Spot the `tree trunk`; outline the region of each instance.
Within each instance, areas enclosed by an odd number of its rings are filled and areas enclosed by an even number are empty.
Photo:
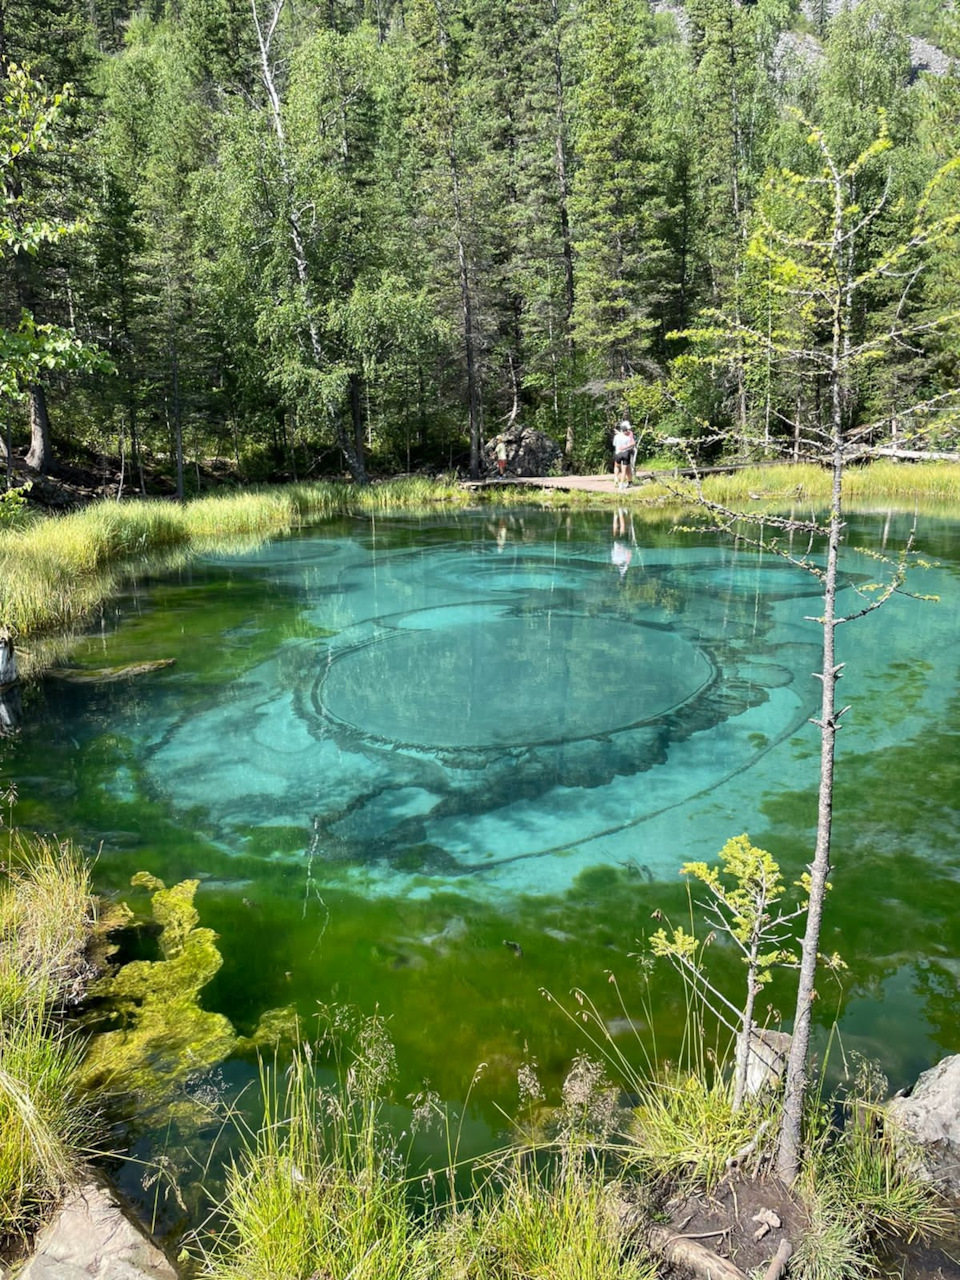
[[[843,671],[835,656],[837,570],[840,544],[844,527],[842,505],[845,458],[844,443],[844,373],[849,367],[850,319],[853,287],[852,246],[844,237],[844,193],[840,176],[834,169],[834,219],[832,257],[843,285],[835,306],[829,371],[832,489],[828,531],[826,570],[823,577],[822,660],[818,677],[822,684],[821,716],[816,722],[822,737],[815,852],[810,868],[809,902],[803,941],[792,1042],[786,1068],[782,1118],[776,1172],[784,1183],[791,1186],[800,1170],[803,1108],[807,1077],[807,1064],[823,908],[831,866],[832,814],[836,735],[841,714],[836,708],[836,684]]]
[[[40,473],[46,473],[52,468],[53,460],[50,438],[50,426],[45,391],[41,383],[30,384],[28,390],[31,437],[30,449],[25,460],[28,467]]]
[[[184,487],[184,466],[182,420],[179,379],[179,365],[177,349],[174,341],[171,347],[171,364],[173,407],[174,439],[174,448],[176,463],[176,498],[182,504],[185,496]]]
[[[349,377],[349,390],[354,449],[357,457],[365,471],[364,454],[364,431],[360,375],[354,372]]]
[[[824,596],[822,665],[817,677],[822,683],[821,718],[815,722],[821,730],[821,754],[816,845],[811,870],[810,896],[802,951],[792,1043],[786,1067],[782,1125],[777,1160],[777,1174],[785,1184],[791,1185],[799,1171],[802,1129],[802,1116],[822,915],[830,864],[835,746],[838,718],[836,710],[836,685],[843,667],[835,661],[837,562],[842,530],[841,507],[842,453],[838,464],[835,459]]]
[[[734,1090],[732,1108],[736,1113],[741,1107],[747,1092],[747,1079],[749,1062],[754,1038],[754,1022],[753,1018],[756,996],[760,988],[756,985],[757,957],[758,946],[756,942],[752,945],[748,964],[747,995],[743,1012],[741,1027],[737,1037],[735,1057]]]
[[[554,32],[553,55],[555,110],[555,155],[561,240],[563,254],[565,339],[568,358],[572,368],[575,357],[575,346],[572,334],[572,320],[575,298],[575,284],[572,239],[569,215],[569,185],[567,156],[564,69],[560,29],[560,12],[558,0],[551,0],[551,18]],[[564,453],[568,459],[572,456],[575,444],[575,426],[570,404],[566,405],[567,417],[565,433]]]

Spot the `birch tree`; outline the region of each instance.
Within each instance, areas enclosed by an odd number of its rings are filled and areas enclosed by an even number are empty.
[[[275,45],[286,0],[272,0],[262,12],[256,0],[250,0],[255,31],[260,78],[266,97],[268,116],[273,137],[281,220],[287,228],[287,246],[294,276],[297,283],[308,348],[315,370],[322,373],[330,363],[320,325],[319,314],[323,299],[318,296],[308,245],[304,218],[310,216],[310,208],[300,208],[296,178],[287,133]],[[355,482],[365,483],[367,479],[363,458],[348,428],[335,390],[336,380],[323,397],[336,434],[337,442]]]

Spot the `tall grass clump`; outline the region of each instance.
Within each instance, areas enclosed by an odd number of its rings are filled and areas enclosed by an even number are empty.
[[[26,984],[42,990],[46,1003],[73,1004],[80,996],[90,975],[88,952],[91,935],[97,923],[88,862],[72,844],[12,832],[7,850],[7,878],[0,891],[0,939],[5,963],[11,966]]]
[[[955,506],[960,505],[960,464],[942,461],[916,462],[905,463],[887,459],[878,459],[863,467],[850,467],[845,474],[844,481],[847,497],[855,502],[868,501],[885,503],[891,500],[901,500],[911,503],[915,500]]]
[[[15,834],[9,842],[7,877],[0,887],[0,1236],[24,1235],[73,1180],[94,1126],[89,1104],[80,1097],[78,1074],[81,1050],[78,1040],[62,1025],[61,1010],[79,997],[88,974],[87,948],[94,919],[87,865],[71,846]]]
[[[81,1049],[77,1040],[51,1019],[36,987],[27,994],[7,973],[0,975],[0,1236],[24,1236],[72,1183],[81,1162],[81,1153],[91,1138],[94,1123],[76,1085]]]
[[[920,1178],[910,1157],[910,1139],[891,1122],[881,1102],[887,1091],[887,1081],[874,1063],[852,1054],[853,1071],[846,1096],[810,1104],[806,1125],[809,1157],[798,1187],[807,1212],[807,1229],[794,1264],[801,1280],[841,1280],[871,1272],[878,1251],[893,1240],[924,1241],[946,1234],[956,1221],[934,1184]]]
[[[504,1277],[542,1277],[551,1280],[655,1280],[657,1270],[632,1238],[629,1225],[635,1213],[623,1182],[607,1174],[594,1147],[568,1138],[555,1151],[516,1151],[505,1157],[487,1183],[478,1191],[472,1204],[460,1207],[445,1238],[435,1241],[435,1256],[442,1261],[441,1274],[466,1280],[500,1280]]]
[[[758,1136],[767,1132],[772,1108],[769,1099],[754,1099],[734,1110],[730,1083],[719,1074],[671,1068],[640,1084],[629,1133],[631,1167],[690,1192],[712,1189],[726,1175],[728,1164]]]
[[[295,493],[285,489],[276,488],[211,496],[191,502],[178,510],[185,540],[201,546],[211,541],[220,541],[226,538],[255,536],[261,539],[289,531],[303,522]]]
[[[417,1247],[400,1164],[381,1123],[381,1093],[392,1059],[380,1020],[372,1018],[362,1024],[355,1059],[337,1087],[322,1085],[308,1045],[296,1053],[285,1075],[275,1067],[262,1069],[263,1119],[255,1131],[246,1131],[240,1154],[229,1169],[225,1194],[216,1214],[221,1223],[214,1244],[203,1250],[207,1274],[224,1280],[304,1280],[317,1275],[337,1280],[409,1280]]]
[[[784,463],[775,465],[747,467],[737,471],[701,476],[702,494],[706,500],[753,513],[765,511],[803,510],[806,514],[823,509],[830,499],[830,472],[814,463]],[[946,462],[902,463],[882,459],[860,466],[850,466],[845,473],[845,501],[853,507],[880,505],[908,510],[916,505],[934,508],[960,507],[960,465]],[[701,493],[693,479],[677,475],[674,479],[662,475],[638,485],[631,496],[640,501],[665,505],[694,503]]]
[[[800,1178],[798,1191],[807,1219],[790,1272],[802,1280],[854,1280],[876,1272],[876,1257],[894,1241],[926,1241],[943,1235],[955,1225],[956,1218],[931,1184],[918,1178],[905,1155],[906,1139],[893,1134],[876,1114],[864,1124],[867,1112],[861,1112],[857,1122],[838,1135],[835,1131],[823,1134]]]

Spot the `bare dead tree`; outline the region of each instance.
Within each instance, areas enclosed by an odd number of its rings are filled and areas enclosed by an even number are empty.
[[[832,474],[829,505],[825,517],[764,516],[758,530],[756,515],[709,501],[697,475],[694,499],[712,529],[779,554],[815,575],[822,587],[822,612],[815,620],[822,628],[820,715],[813,721],[821,733],[817,823],[791,1045],[784,1076],[784,1092],[776,1168],[781,1180],[792,1184],[800,1168],[803,1112],[823,910],[830,872],[837,732],[848,707],[838,705],[837,686],[844,670],[836,655],[836,630],[878,609],[896,593],[909,594],[904,585],[914,550],[912,532],[897,559],[886,558],[888,581],[865,597],[862,606],[845,613],[838,612],[839,556],[844,537],[844,481],[847,465],[881,451],[875,442],[885,422],[852,425],[853,390],[862,367],[931,328],[958,324],[957,313],[914,324],[905,321],[905,300],[926,265],[920,252],[953,239],[960,228],[956,197],[938,217],[931,212],[935,193],[943,197],[946,180],[960,168],[960,158],[940,168],[917,204],[910,232],[896,245],[870,256],[866,233],[889,201],[889,180],[876,200],[864,207],[857,193],[867,170],[881,163],[891,147],[882,119],[877,138],[847,167],[839,163],[822,131],[809,125],[809,142],[819,155],[819,169],[809,176],[785,171],[770,180],[757,208],[758,225],[750,251],[766,263],[768,283],[783,318],[780,324],[753,328],[739,318],[710,313],[710,326],[689,332],[713,349],[706,359],[719,364],[744,357],[791,368],[799,379],[815,379],[822,390],[823,415],[794,421],[794,438],[803,437],[807,451],[824,463]],[[889,325],[865,338],[855,337],[854,308],[860,294],[882,281],[902,282],[902,297]],[[922,440],[925,422],[941,428],[960,419],[960,388],[953,388],[898,413],[916,422],[915,440]],[[796,556],[785,541],[799,532],[823,546],[822,560],[808,551]]]

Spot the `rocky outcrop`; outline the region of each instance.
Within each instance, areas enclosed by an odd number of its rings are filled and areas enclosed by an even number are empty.
[[[533,428],[515,425],[501,433],[506,445],[507,461],[507,474],[522,477],[542,477],[559,472],[562,461],[562,449],[548,434]],[[484,473],[488,476],[495,476],[498,470],[496,453],[497,447],[497,437],[488,442],[484,449]]]
[[[54,1219],[37,1237],[34,1253],[18,1275],[18,1280],[177,1280],[177,1273],[162,1251],[151,1241],[142,1228],[128,1217],[106,1188],[91,1183],[79,1188],[66,1202]]]
[[[746,1093],[751,1096],[757,1095],[769,1087],[775,1087],[781,1081],[786,1065],[792,1040],[789,1034],[767,1029],[756,1029],[751,1038],[751,1049],[748,1060],[746,1084]]]
[[[914,78],[922,72],[926,72],[938,76],[943,76],[949,73],[954,61],[942,50],[927,41],[911,35],[909,42],[910,48],[911,71]]]
[[[923,1073],[908,1096],[894,1098],[887,1106],[888,1114],[916,1145],[915,1155],[921,1175],[937,1183],[951,1196],[960,1198],[960,1055],[954,1055],[944,1059],[933,1068]]]

